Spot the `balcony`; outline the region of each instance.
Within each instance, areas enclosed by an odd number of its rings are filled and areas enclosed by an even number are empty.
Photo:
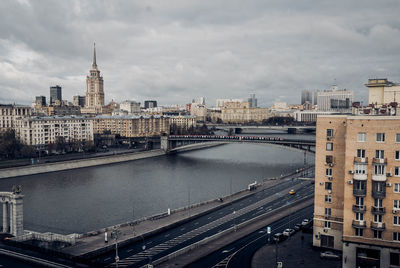
[[[366,189],[361,189],[353,188],[353,195],[356,196],[366,196]]]
[[[376,207],[372,206],[371,209],[371,213],[374,214],[382,215],[386,213],[384,212],[386,212],[384,207]]]
[[[371,222],[371,229],[379,231],[384,231],[385,229],[385,223],[380,222],[376,223],[377,222]]]
[[[387,158],[373,158],[373,163],[378,164],[387,164]]]
[[[372,180],[374,181],[385,182],[387,178],[386,174],[379,175],[375,174],[372,175]]]
[[[367,157],[361,158],[363,157],[354,157],[354,163],[368,163],[368,159]]]
[[[359,174],[355,173],[354,175],[354,179],[359,180],[363,180],[363,181],[367,180],[367,174]]]
[[[362,221],[354,220],[352,222],[352,227],[357,228],[366,228],[366,221]]]
[[[386,191],[377,191],[373,189],[372,192],[372,197],[378,199],[384,199],[386,196]]]
[[[364,213],[366,211],[366,207],[363,205],[353,205],[352,210],[353,208],[353,212],[358,213]]]

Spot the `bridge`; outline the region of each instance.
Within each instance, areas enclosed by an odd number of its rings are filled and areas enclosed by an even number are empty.
[[[191,144],[212,142],[231,143],[263,143],[279,145],[303,150],[311,152],[315,152],[315,141],[311,140],[287,139],[276,137],[233,136],[206,135],[172,135],[168,136],[161,136],[161,148],[167,153],[171,153],[179,151],[181,147],[182,148]]]
[[[243,133],[252,133],[252,131],[259,130],[257,131],[264,130],[274,130],[283,131],[287,132],[291,134],[296,133],[314,133],[316,129],[316,126],[269,126],[263,125],[259,126],[255,125],[236,125],[214,124],[207,124],[208,127],[214,127],[217,129],[222,130],[229,131],[229,129],[233,129],[234,130],[236,134]]]

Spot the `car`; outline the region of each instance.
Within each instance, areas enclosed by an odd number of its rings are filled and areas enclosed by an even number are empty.
[[[339,260],[340,258],[340,256],[331,251],[324,251],[326,252],[321,252],[320,255],[321,258],[332,259]]]
[[[295,225],[294,228],[295,231],[299,231],[301,228],[301,224],[299,223]]]
[[[294,234],[295,232],[295,230],[290,228],[288,228],[283,231],[283,235],[288,237]]]
[[[302,224],[301,222],[302,227],[304,227],[308,225],[310,221],[308,220],[310,219],[303,219]]]
[[[282,233],[276,233],[275,235],[274,233],[273,239],[274,241],[279,242],[283,240],[284,240],[285,237],[284,237]]]
[[[289,192],[290,195],[293,195],[297,192],[293,189],[291,189]]]

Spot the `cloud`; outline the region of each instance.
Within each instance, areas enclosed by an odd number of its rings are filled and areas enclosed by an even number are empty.
[[[98,65],[104,78],[106,101],[115,100],[135,99],[143,103],[145,99],[157,99],[160,104],[184,104],[199,96],[205,96],[208,105],[214,105],[217,98],[247,98],[249,93],[255,93],[260,105],[270,105],[277,99],[291,103],[299,103],[302,89],[327,89],[336,80],[341,88],[354,89],[356,99],[367,100],[367,90],[363,85],[370,77],[384,77],[400,82],[397,63],[400,57],[397,52],[400,44],[399,26],[400,22],[398,2],[391,0],[377,2],[372,0],[340,1],[313,1],[309,0],[291,1],[240,0],[194,1],[183,0],[115,1],[94,1],[88,0],[52,1],[6,0],[0,2],[0,102],[14,102],[31,103],[37,95],[49,95],[49,86],[56,84],[63,85],[63,98],[71,100],[74,94],[85,95],[85,79],[91,66],[93,42],[96,42]]]

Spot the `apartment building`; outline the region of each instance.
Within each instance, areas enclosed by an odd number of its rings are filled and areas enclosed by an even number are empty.
[[[361,116],[339,115],[318,116],[317,125],[316,141],[314,227],[313,246],[343,250],[342,267],[400,267],[400,117],[394,116]]]
[[[167,117],[154,115],[147,115],[137,116],[133,115],[119,116],[112,116],[100,115],[93,118],[93,130],[94,134],[101,134],[108,131],[112,134],[117,134],[123,137],[143,137],[158,136],[169,133],[169,118]]]
[[[15,120],[20,117],[23,117],[32,115],[33,110],[31,107],[22,105],[2,104],[0,104],[0,130],[4,130],[13,128]]]
[[[247,102],[225,102],[223,107],[221,109],[221,120],[225,123],[243,123],[256,122],[261,123],[264,119],[268,119],[270,115],[268,108],[250,108],[249,103]]]
[[[186,115],[181,115],[177,116],[170,116],[169,119],[169,124],[171,125],[175,125],[183,129],[188,129],[192,127],[196,128],[196,116]]]
[[[93,140],[93,127],[92,122],[90,119],[80,116],[50,116],[46,117],[23,117],[16,119],[14,128],[18,137],[19,137],[21,141],[28,145],[37,146],[44,146],[52,143],[56,143],[58,137],[63,137],[66,142],[75,141],[86,141]]]

